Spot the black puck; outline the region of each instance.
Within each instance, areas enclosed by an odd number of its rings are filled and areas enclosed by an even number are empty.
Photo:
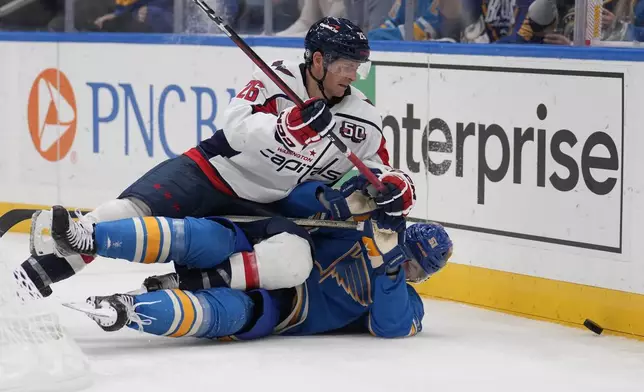
[[[584,326],[596,334],[600,336],[603,331],[603,328],[593,321],[589,319],[586,319],[583,324]]]

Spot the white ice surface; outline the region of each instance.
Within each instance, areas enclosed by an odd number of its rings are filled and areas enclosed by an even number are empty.
[[[516,317],[450,302],[426,300],[422,332],[414,338],[387,340],[369,336],[277,337],[251,342],[218,342],[189,339],[164,338],[146,335],[127,329],[112,333],[104,332],[84,315],[60,306],[56,308],[67,330],[90,359],[95,382],[88,391],[114,392],[119,391],[189,392],[214,391],[353,391],[437,391],[567,391],[644,391],[644,342],[612,336],[596,336],[589,331]],[[62,301],[84,300],[86,296],[127,291],[138,287],[146,276],[169,271],[169,266],[136,265],[114,260],[98,259],[76,276],[54,286],[54,296]],[[0,249],[9,262],[18,263],[28,254],[26,234],[8,234],[0,240]]]

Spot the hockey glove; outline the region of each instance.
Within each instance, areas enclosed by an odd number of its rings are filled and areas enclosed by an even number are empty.
[[[406,226],[405,222],[403,218],[389,216],[381,211],[377,211],[371,218],[359,224],[359,229],[362,230],[362,241],[367,251],[372,267],[376,273],[385,273],[390,274],[398,272],[400,265],[410,259],[406,252],[405,247],[399,244],[404,244],[404,233]]]
[[[316,196],[320,203],[328,210],[330,215],[333,220],[343,221],[353,217],[347,201],[340,191],[322,185],[317,191]]]
[[[286,109],[280,113],[276,127],[276,136],[287,148],[295,152],[299,152],[305,147],[310,144],[318,141],[334,128],[335,122],[333,116],[324,100],[320,99],[310,99],[305,102],[302,108],[295,106]]]
[[[333,220],[347,220],[351,218],[358,221],[367,219],[372,211],[376,209],[375,202],[368,197],[363,196],[358,191],[345,198],[343,192],[326,186],[322,186],[318,188],[316,195],[320,203],[328,210],[330,215]]]
[[[345,198],[349,199],[352,194],[355,197],[361,196],[372,198],[375,203],[375,207],[383,210],[387,215],[404,217],[408,215],[415,203],[416,198],[414,185],[410,177],[400,170],[393,169],[382,174],[376,169],[370,169],[379,176],[386,189],[382,192],[377,191],[375,187],[369,183],[365,177],[361,175],[352,178],[345,182],[341,188]]]

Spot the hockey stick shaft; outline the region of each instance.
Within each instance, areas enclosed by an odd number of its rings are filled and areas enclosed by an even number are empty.
[[[14,226],[26,220],[30,219],[37,209],[15,209],[9,211],[0,217],[0,238]],[[357,223],[353,222],[311,219],[297,218],[286,218],[289,219],[298,225],[308,227],[319,227],[343,229],[351,229],[355,230],[357,227]],[[266,216],[244,216],[231,215],[222,217],[234,222],[242,223],[271,218]],[[86,213],[90,211],[80,211]]]
[[[340,221],[324,220],[315,219],[295,218],[287,218],[297,225],[307,227],[320,227],[329,228],[346,229],[350,229],[357,230],[357,223],[355,222]],[[240,223],[250,222],[263,219],[267,219],[267,217],[241,216],[224,216],[222,217],[231,220],[229,221]]]
[[[254,64],[258,66],[287,96],[293,102],[302,109],[304,103],[300,97],[261,59],[231,27],[227,25],[221,17],[217,16],[212,8],[203,0],[193,0],[194,3],[198,5],[219,28],[223,32],[248,56]],[[327,136],[331,141],[352,163],[366,179],[380,191],[385,189],[383,184],[371,170],[349,149],[347,145],[332,132],[328,132]]]

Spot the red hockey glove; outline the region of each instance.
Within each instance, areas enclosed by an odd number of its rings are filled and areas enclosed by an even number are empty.
[[[385,187],[382,192],[376,191],[374,198],[376,205],[384,211],[387,215],[394,216],[407,216],[415,204],[416,199],[415,188],[411,179],[407,174],[402,171],[396,169],[383,173],[379,178]]]
[[[276,128],[277,136],[285,146],[291,150],[298,152],[306,146],[319,140],[335,127],[335,120],[324,100],[320,99],[309,99],[304,104],[303,108],[299,108],[294,106],[284,110],[279,115]]]
[[[402,171],[393,169],[380,175],[380,169],[371,169],[374,174],[379,174],[379,178],[383,183],[386,189],[381,192],[377,191],[375,187],[369,183],[364,175],[359,175],[350,179],[344,183],[340,189],[347,200],[351,195],[359,193],[372,198],[375,203],[377,208],[383,210],[387,215],[394,216],[407,216],[415,204],[416,197],[414,185],[410,177]]]

